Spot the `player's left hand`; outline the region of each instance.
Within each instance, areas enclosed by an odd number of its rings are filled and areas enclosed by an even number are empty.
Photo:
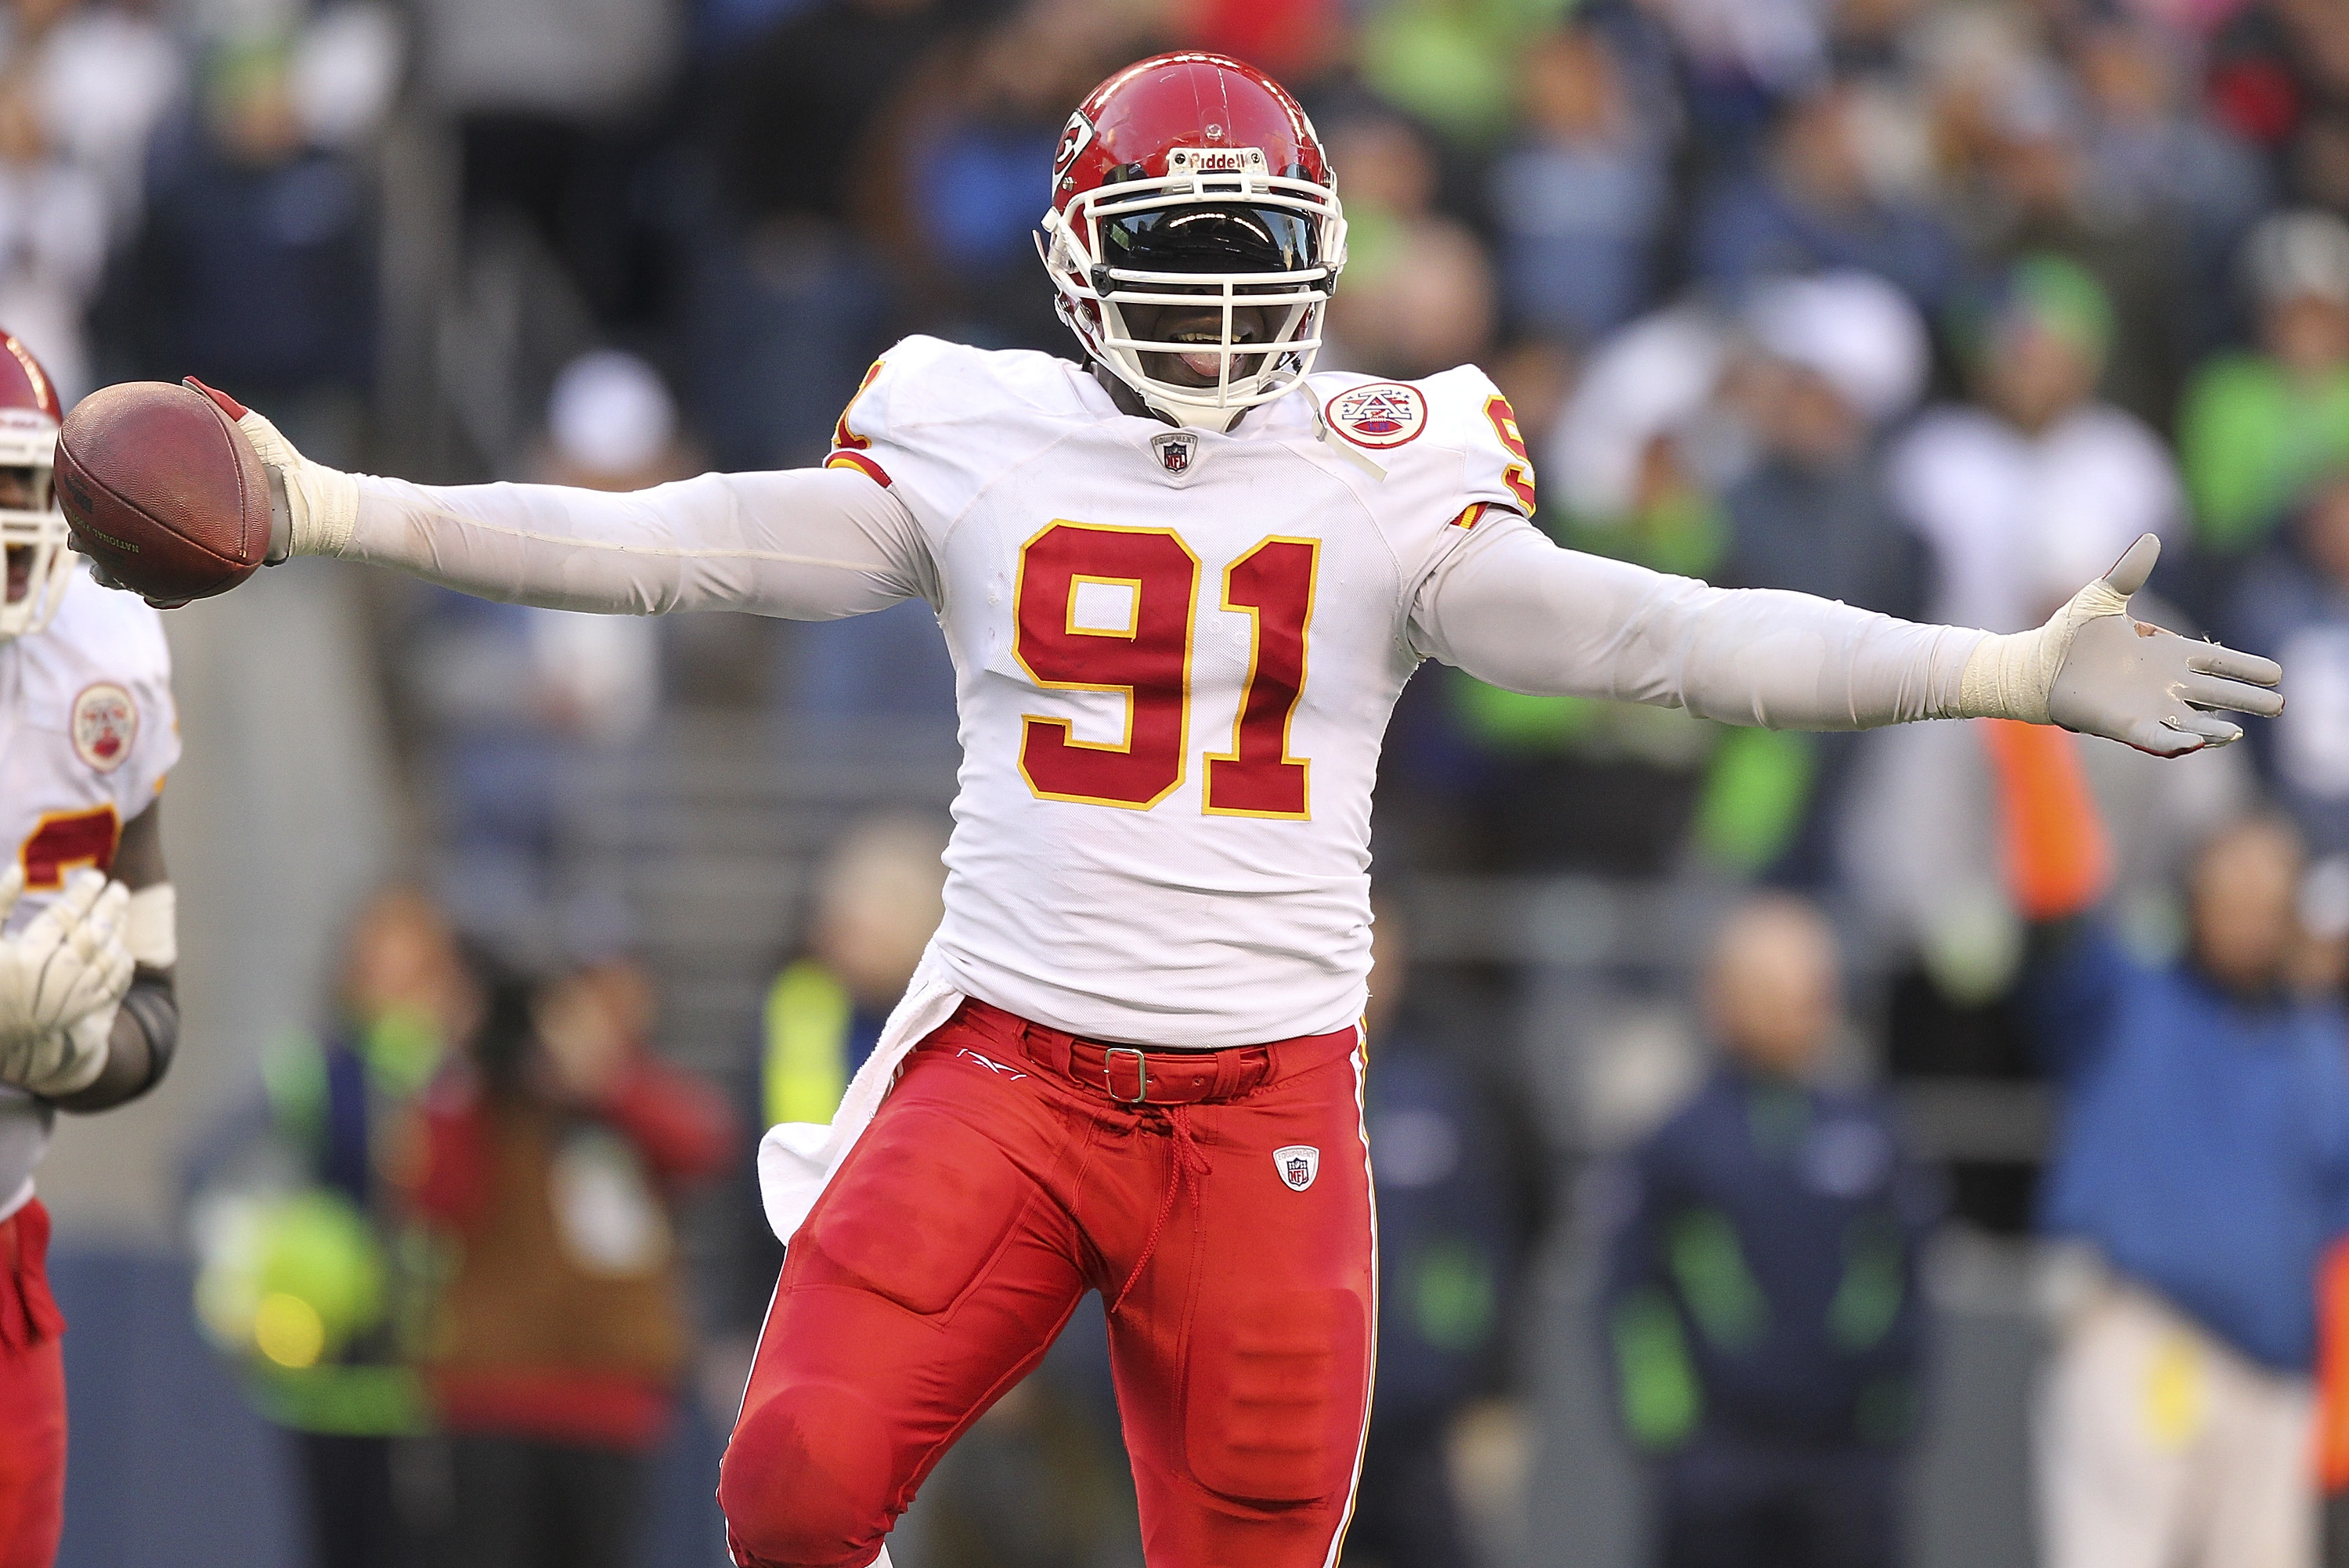
[[[128,889],[95,871],[73,872],[60,896],[14,936],[0,938],[0,1080],[46,1096],[69,1095],[95,1079],[103,1069],[112,1016],[131,980],[136,965],[127,946]],[[0,925],[25,890],[21,865],[0,870]],[[86,1025],[95,1016],[107,1020],[102,1029]]]
[[[2160,541],[2151,533],[2141,536],[2106,575],[2079,591],[2046,624],[2032,632],[1986,638],[1970,658],[1963,676],[1966,712],[2054,725],[2122,742],[2157,756],[2174,756],[2234,741],[2242,736],[2240,726],[2215,715],[2221,709],[2272,717],[2282,711],[2282,668],[2272,660],[2174,634],[2130,617],[2128,600],[2146,582],[2158,555]]]

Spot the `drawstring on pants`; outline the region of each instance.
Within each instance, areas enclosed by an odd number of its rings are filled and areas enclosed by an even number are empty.
[[[1112,1315],[1119,1310],[1154,1255],[1181,1186],[1188,1185],[1195,1210],[1204,1204],[1201,1180],[1209,1167],[1194,1137],[1188,1105],[1177,1104],[1157,1109],[1168,1127],[1172,1146],[1172,1160],[1167,1188],[1161,1208],[1137,1262],[1109,1310]]]

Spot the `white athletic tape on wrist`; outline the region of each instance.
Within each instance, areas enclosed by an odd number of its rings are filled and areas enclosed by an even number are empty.
[[[356,530],[359,494],[356,477],[309,460],[301,454],[265,417],[250,410],[238,422],[261,461],[282,475],[287,494],[291,554],[339,554],[349,542]]]
[[[2043,626],[2023,633],[1986,635],[1970,655],[1961,676],[1959,717],[2007,718],[2039,724],[2050,723],[2049,702],[2054,685],[2080,625],[2105,615],[2126,614],[2128,599],[2100,577],[2082,589]]]
[[[159,969],[169,968],[176,965],[176,895],[172,883],[163,882],[132,892],[129,901],[125,941],[133,958],[141,965]]]

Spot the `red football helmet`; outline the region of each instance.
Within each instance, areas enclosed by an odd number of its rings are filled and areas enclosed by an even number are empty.
[[[1307,114],[1281,87],[1253,67],[1222,56],[1186,51],[1156,57],[1122,69],[1095,89],[1068,120],[1054,163],[1052,208],[1043,216],[1039,247],[1060,295],[1059,311],[1092,356],[1137,392],[1147,406],[1184,424],[1226,430],[1244,409],[1278,397],[1303,382],[1319,348],[1324,311],[1345,259],[1345,230],[1333,174]],[[1126,313],[1131,306],[1195,306],[1220,304],[1220,334],[1185,332],[1183,338],[1138,336]],[[1149,374],[1143,355],[1191,360],[1215,359],[1214,385],[1190,385]],[[1280,313],[1268,335],[1236,338],[1235,311],[1257,305]]]
[[[56,505],[51,476],[62,411],[53,383],[34,356],[13,335],[0,330],[0,469],[20,468],[31,470],[30,506],[0,509],[0,546],[5,546],[6,588],[0,595],[0,643],[45,628],[61,605],[72,566],[66,520]]]

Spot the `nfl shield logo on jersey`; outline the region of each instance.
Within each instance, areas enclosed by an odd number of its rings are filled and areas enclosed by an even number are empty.
[[[1318,1174],[1319,1151],[1315,1146],[1296,1145],[1275,1150],[1273,1156],[1278,1173],[1284,1183],[1295,1191],[1304,1191],[1312,1185]]]
[[[1195,456],[1198,441],[1195,435],[1186,431],[1164,433],[1153,437],[1150,443],[1166,472],[1173,476],[1182,476],[1190,471]]]

